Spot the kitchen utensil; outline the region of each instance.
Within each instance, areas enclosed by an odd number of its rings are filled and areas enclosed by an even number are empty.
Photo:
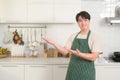
[[[116,62],[120,62],[120,52],[118,51],[114,52],[113,51],[112,60],[114,60]]]
[[[9,27],[7,32],[4,32],[4,36],[3,41],[5,44],[12,43],[13,35],[11,31],[10,32]]]
[[[29,48],[29,29],[27,29],[26,37],[26,41],[25,46],[27,48]]]
[[[32,52],[28,49],[25,49],[24,54],[25,52],[25,57],[28,57],[26,58],[30,57],[30,52]]]
[[[118,57],[112,56],[112,59],[116,62],[120,62],[120,57]]]
[[[14,57],[24,57],[25,53],[24,55],[25,47],[24,45],[13,44],[12,47],[11,52],[11,56]]]
[[[43,36],[42,29],[41,27],[41,32],[40,36],[41,34],[40,45],[44,44],[43,43],[43,39],[42,41]]]
[[[120,59],[120,52],[114,52],[114,55],[115,57],[119,57]]]
[[[40,46],[39,45],[39,43],[36,39],[36,35],[37,37],[36,32],[37,34],[36,29],[34,29],[34,36],[33,34],[34,38],[34,41],[32,42],[33,44],[32,45],[36,47]]]

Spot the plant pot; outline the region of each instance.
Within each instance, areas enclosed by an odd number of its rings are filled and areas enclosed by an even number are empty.
[[[7,57],[8,54],[2,54],[1,56],[0,54],[0,58],[4,58]]]

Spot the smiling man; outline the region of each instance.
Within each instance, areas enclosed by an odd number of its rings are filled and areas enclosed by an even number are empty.
[[[99,37],[94,33],[90,30],[90,20],[91,18],[89,13],[85,11],[82,11],[76,15],[76,20],[78,25],[80,29],[80,31],[76,33],[71,35],[66,44],[65,47],[62,47],[52,40],[48,38],[44,38],[44,40],[51,44],[58,49],[58,51],[62,53],[65,57],[68,53],[72,53],[68,69],[67,71],[66,80],[95,80],[95,72],[94,61],[98,58],[99,54],[101,51],[101,45]]]

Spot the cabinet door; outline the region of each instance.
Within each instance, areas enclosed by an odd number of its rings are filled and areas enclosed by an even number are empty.
[[[54,3],[57,4],[71,4],[69,5],[73,4],[71,5],[75,4],[79,5],[78,4],[80,5],[81,4],[81,0],[74,0],[76,1],[72,0],[54,0]]]
[[[0,80],[24,80],[24,66],[22,65],[0,65]]]
[[[3,3],[4,0],[0,0],[0,21],[1,23],[3,12],[3,5],[4,1]]]
[[[25,68],[25,80],[52,80],[52,66],[46,65],[26,65]]]
[[[67,0],[55,0],[55,6],[54,9],[55,7],[54,12],[55,17],[54,15],[54,20],[57,24],[57,22],[66,23],[75,23],[75,18],[77,13],[80,12],[81,9],[80,0],[79,1],[77,0],[78,1],[69,0],[71,1]]]
[[[48,23],[53,22],[53,0],[34,0],[36,1],[32,0],[28,0],[28,22],[44,23]]]
[[[56,65],[55,67],[54,65],[53,72],[53,80],[65,80],[66,75],[67,71],[67,69],[68,65]]]
[[[27,9],[27,0],[2,0],[2,5],[3,3],[2,8],[2,14],[0,18],[1,18],[1,22],[5,23],[3,22],[7,23],[5,22],[11,23],[15,23],[20,22],[18,23],[22,22],[26,22],[27,16],[27,11],[26,13]]]
[[[119,77],[120,71],[120,66],[97,66],[96,69],[96,80],[120,80],[120,75]]]

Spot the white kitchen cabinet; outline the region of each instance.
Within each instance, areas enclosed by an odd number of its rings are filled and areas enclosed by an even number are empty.
[[[72,5],[70,4],[74,5],[72,4],[77,4],[77,5],[81,3],[81,0],[74,0],[76,1],[72,0],[54,0],[54,3],[57,4],[68,4]]]
[[[3,2],[4,4],[3,0],[0,0],[0,21],[1,23],[3,12]]]
[[[8,23],[6,22],[11,23],[19,23],[26,22],[27,18],[27,0],[1,0],[2,3],[1,2],[0,4],[3,4],[1,5],[2,7],[1,6],[2,9],[0,11],[1,12],[0,19],[0,23]]]
[[[24,80],[24,65],[0,65],[0,80]]]
[[[120,80],[120,75],[119,77],[120,70],[120,66],[96,66],[96,80]]]
[[[80,5],[72,5],[66,4],[64,5],[55,5],[55,10],[54,17],[54,21],[57,23],[75,23],[76,19],[75,18],[77,13],[80,12]]]
[[[28,21],[29,22],[42,23],[49,23],[53,22],[53,9],[54,11],[53,4],[53,0],[28,0],[28,19],[27,17]]]
[[[67,69],[68,65],[55,65],[53,69],[53,80],[65,80],[66,75],[67,71]]]
[[[69,0],[0,0],[0,23],[74,23],[75,21],[75,17],[77,13],[81,10],[80,3],[81,5],[81,0],[75,0],[77,1]]]
[[[53,4],[53,0],[28,0],[28,4]]]
[[[81,6],[80,3],[82,1],[78,0],[75,1],[71,0],[28,0],[28,22],[34,22],[38,23],[36,22],[45,23],[73,23],[75,22],[75,18],[76,14],[80,11],[81,8],[79,7]]]
[[[52,78],[53,76],[52,75],[53,73],[52,66],[48,65],[25,65],[25,80],[54,80]]]
[[[80,3],[81,5],[81,1],[79,0],[75,1],[71,0],[55,0],[54,4],[55,2],[54,9],[54,20],[57,24],[57,22],[60,23],[60,22],[63,23],[75,23],[75,18],[77,13],[80,12],[81,8],[80,5],[81,7]]]

